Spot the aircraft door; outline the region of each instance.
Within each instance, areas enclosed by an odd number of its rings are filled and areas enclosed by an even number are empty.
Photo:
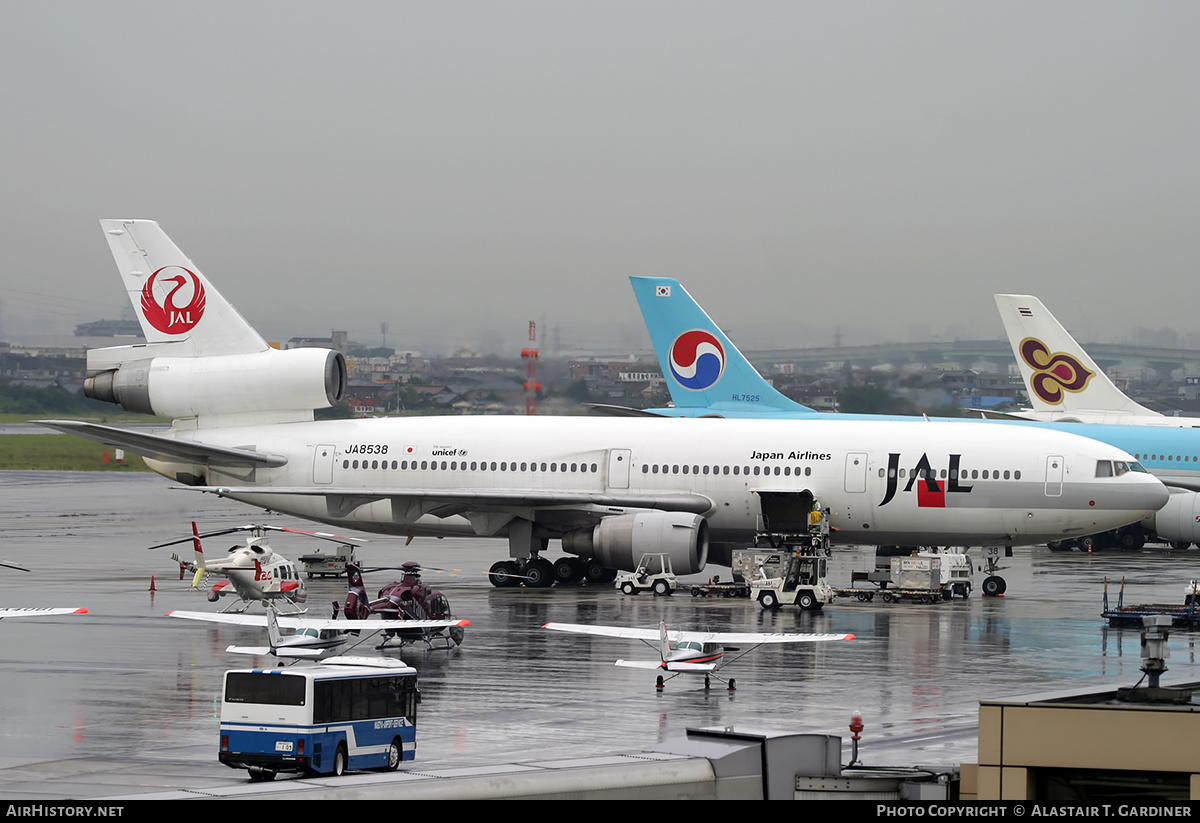
[[[327,444],[320,444],[315,447],[313,469],[313,483],[318,484],[328,484],[332,483],[333,464],[335,451],[335,446]]]
[[[1045,495],[1049,497],[1058,497],[1062,495],[1064,475],[1064,460],[1062,456],[1051,455],[1047,458],[1046,469],[1046,474]]]
[[[610,449],[608,464],[608,483],[610,489],[629,489],[631,450],[627,449]]]
[[[867,482],[867,454],[858,452],[847,453],[845,464],[845,491],[849,493],[865,493]]]

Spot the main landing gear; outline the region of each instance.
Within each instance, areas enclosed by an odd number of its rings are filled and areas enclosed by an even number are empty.
[[[618,574],[617,570],[602,565],[596,561],[573,557],[563,557],[553,562],[540,558],[531,558],[527,560],[507,560],[494,563],[489,571],[489,579],[493,586],[500,588],[516,587],[522,584],[529,588],[547,588],[556,583],[560,586],[586,584],[597,585],[612,583]]]

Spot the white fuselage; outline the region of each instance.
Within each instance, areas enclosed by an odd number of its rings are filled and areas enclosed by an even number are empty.
[[[524,517],[558,534],[614,514],[648,508],[656,496],[702,495],[713,542],[746,542],[761,525],[760,492],[809,491],[831,512],[834,539],[841,543],[967,545],[1028,544],[1116,528],[1157,510],[1168,498],[1163,484],[1144,472],[1097,478],[1097,460],[1132,460],[1116,447],[1056,431],[982,423],[970,425],[914,421],[643,419],[564,417],[431,417],[288,423],[257,427],[183,430],[175,437],[285,456],[283,467],[224,471],[186,463],[147,461],[166,476],[204,477],[204,485],[228,488],[228,496],[254,505],[344,527],[391,534],[503,536],[512,518]],[[513,493],[529,493],[528,506],[513,501]]]

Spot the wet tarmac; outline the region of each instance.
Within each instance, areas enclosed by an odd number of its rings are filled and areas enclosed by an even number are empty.
[[[375,539],[358,552],[365,564],[394,565],[409,560],[460,571],[429,573],[427,579],[446,593],[457,615],[472,620],[463,646],[446,652],[409,647],[400,654],[419,670],[421,692],[416,769],[469,766],[636,751],[699,726],[743,726],[844,735],[852,712],[861,710],[866,727],[860,753],[864,763],[950,765],[975,760],[978,700],[1094,684],[1131,685],[1140,678],[1139,631],[1108,629],[1099,616],[1105,577],[1114,597],[1121,578],[1127,578],[1126,602],[1181,602],[1184,583],[1200,574],[1200,552],[1145,551],[1134,554],[1051,553],[1043,547],[1019,549],[1006,563],[1007,596],[918,605],[840,600],[816,615],[787,608],[769,614],[748,600],[627,597],[610,588],[494,589],[484,573],[508,549],[502,540]],[[44,800],[130,796],[167,789],[229,786],[247,779],[216,762],[221,673],[256,661],[224,652],[229,643],[262,642],[252,631],[164,619],[170,609],[217,610],[181,580],[167,550],[147,551],[145,547],[185,533],[194,518],[203,530],[253,522],[312,529],[311,524],[184,491],[148,474],[0,472],[0,558],[26,565],[32,573],[0,570],[0,606],[87,606],[85,616],[8,620],[0,624],[0,791],[5,797]],[[539,629],[547,621],[654,627],[664,617],[673,627],[717,630],[853,632],[856,641],[761,648],[728,668],[739,689],[704,691],[699,680],[679,677],[657,694],[652,671],[615,668],[616,658],[653,658],[654,652],[638,643],[561,635]],[[1200,679],[1195,635],[1176,632],[1164,682]],[[332,601],[345,599],[344,579],[310,581],[309,614],[326,617]],[[830,560],[835,585],[846,585],[862,553],[843,549]],[[271,545],[291,558],[313,551],[313,543],[282,534]],[[366,579],[371,593],[397,575],[379,571]],[[223,537],[210,548],[222,550],[233,540]]]

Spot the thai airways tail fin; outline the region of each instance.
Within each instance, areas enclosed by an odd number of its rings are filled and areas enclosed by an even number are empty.
[[[1138,404],[1119,390],[1068,332],[1035,296],[1027,295],[996,294],[995,299],[1033,408],[1038,417],[1087,422],[1135,422],[1129,418],[1162,418],[1159,414]]]
[[[677,280],[663,277],[630,277],[631,282],[675,408],[717,415],[728,412],[773,414],[782,412],[819,414],[815,410],[795,402],[779,392],[761,376]]]
[[[100,223],[147,342],[151,344],[169,344],[178,356],[195,356],[250,353],[266,350],[267,343],[214,287],[153,220],[101,219]]]

